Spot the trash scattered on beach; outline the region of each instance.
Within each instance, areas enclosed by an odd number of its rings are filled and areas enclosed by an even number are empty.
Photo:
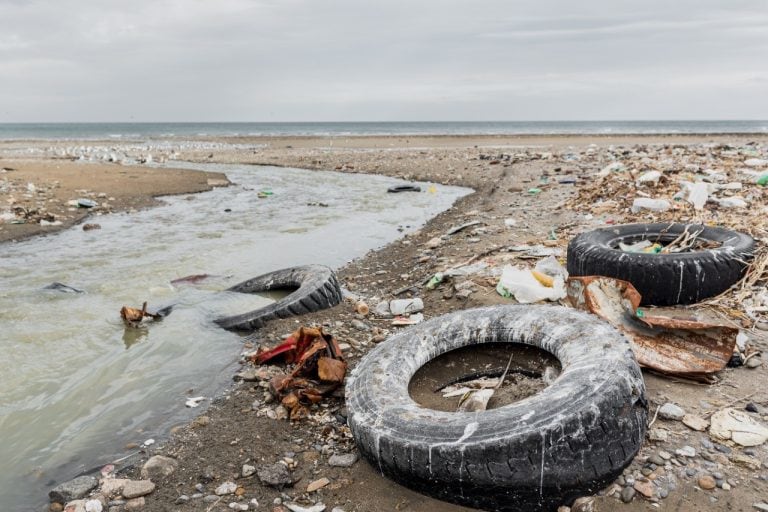
[[[213,276],[207,274],[194,274],[171,280],[170,284],[174,285],[183,284],[196,284],[205,280]]]
[[[398,185],[387,188],[387,192],[390,193],[414,192],[421,192],[421,188],[419,186],[411,185]]]
[[[309,413],[309,406],[320,401],[343,383],[347,367],[336,339],[319,328],[309,328],[301,327],[278,346],[251,356],[250,360],[256,364],[265,364],[281,360],[288,364],[296,364],[290,374],[279,374],[270,380],[270,391],[289,412],[289,419],[296,420],[306,417]]]
[[[501,277],[495,290],[503,297],[514,297],[520,304],[533,303],[545,300],[556,301],[565,298],[566,294],[565,285],[565,280],[568,276],[567,272],[553,256],[549,256],[538,262],[534,269],[529,269],[518,266],[507,265],[503,268]]]
[[[54,282],[46,286],[42,289],[53,290],[65,293],[73,293],[80,294],[85,292],[80,289],[58,282]]]
[[[573,307],[586,310],[604,319],[625,333],[631,341],[633,350],[638,361],[643,366],[667,374],[705,381],[711,380],[711,375],[725,368],[732,356],[739,330],[722,322],[698,320],[689,310],[678,308],[655,308],[651,310],[639,310],[641,296],[629,282],[602,276],[570,277],[567,282],[568,299]]]
[[[154,320],[162,319],[163,315],[156,313],[151,313],[147,311],[147,302],[144,302],[141,309],[132,308],[127,306],[123,306],[120,311],[121,317],[126,325],[130,327],[136,327],[141,323],[144,318],[150,318]]]
[[[80,198],[76,200],[76,206],[80,207],[81,208],[92,208],[96,207],[100,204],[99,203],[93,200],[85,198]]]
[[[189,408],[195,408],[199,406],[201,402],[205,400],[205,397],[201,396],[197,396],[199,397],[194,397],[188,398],[185,402],[185,406]]]

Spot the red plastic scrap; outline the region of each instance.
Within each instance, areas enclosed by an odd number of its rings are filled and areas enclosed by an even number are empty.
[[[343,382],[347,367],[338,344],[333,336],[325,333],[320,329],[302,327],[277,346],[252,357],[252,361],[257,364],[273,361],[280,357],[287,363],[297,363],[290,374],[276,376],[270,382],[270,392],[281,400],[282,405],[290,410],[290,419],[295,420],[304,417],[308,414],[307,406],[316,403],[339,387]]]

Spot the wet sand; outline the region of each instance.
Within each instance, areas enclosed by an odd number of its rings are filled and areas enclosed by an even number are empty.
[[[31,236],[54,232],[82,222],[90,216],[89,223],[97,223],[99,214],[136,210],[157,204],[157,196],[203,192],[228,183],[224,174],[180,169],[153,169],[148,167],[128,166],[114,164],[82,163],[60,160],[21,160],[0,158],[0,214],[9,212],[14,208],[23,208],[15,220],[25,222],[17,225],[9,219],[4,222],[0,221],[0,241],[20,240]],[[99,204],[90,209],[67,205],[68,201],[80,198],[91,199]]]
[[[398,297],[421,296],[428,319],[455,310],[510,302],[496,294],[494,280],[484,277],[471,278],[473,293],[464,297],[450,284],[426,291],[418,285],[437,271],[479,255],[492,266],[530,263],[502,249],[509,245],[546,243],[564,250],[573,234],[601,225],[654,220],[653,214],[631,214],[625,204],[628,197],[617,195],[615,207],[591,218],[585,214],[586,198],[596,185],[595,173],[625,149],[662,144],[664,154],[673,157],[679,144],[767,144],[767,135],[723,136],[407,137],[291,137],[216,139],[214,147],[184,149],[179,140],[179,160],[283,166],[357,173],[375,173],[410,179],[469,186],[477,190],[415,232],[338,270],[342,285],[373,305],[377,300],[394,298],[394,292],[414,284],[414,290]],[[277,503],[288,499],[306,506],[319,502],[348,511],[449,511],[466,509],[417,494],[388,480],[362,460],[350,468],[332,467],[327,462],[332,453],[354,453],[354,446],[344,421],[345,407],[340,398],[326,400],[324,407],[315,408],[308,419],[294,423],[274,418],[277,404],[265,402],[264,382],[238,382],[195,422],[175,428],[170,438],[152,452],[176,457],[181,464],[174,474],[157,482],[159,488],[146,498],[145,510],[226,510],[230,502],[246,503],[257,498],[261,510],[288,510]],[[677,422],[659,419],[654,426],[668,432],[668,442],[647,441],[629,471],[639,476],[647,458],[661,451],[672,454],[686,444],[695,447],[698,456],[683,460],[656,475],[674,479],[675,486],[667,485],[668,498],[656,498],[658,510],[748,510],[768,495],[768,471],[743,467],[732,455],[743,452],[738,446],[709,450],[702,443],[710,438]],[[661,403],[674,402],[693,414],[705,415],[745,396],[760,408],[762,421],[767,421],[768,394],[761,384],[768,375],[764,364],[754,369],[736,368],[721,371],[719,382],[709,386],[644,372],[651,415]],[[352,366],[377,343],[398,331],[389,322],[357,315],[351,302],[346,302],[329,310],[271,323],[259,333],[261,342],[269,347],[299,325],[322,324],[350,348],[345,355]],[[277,462],[289,457],[300,482],[281,491],[261,484],[255,476],[241,476],[243,463],[258,466]],[[195,498],[175,506],[180,495],[192,496],[201,483],[207,496],[225,481],[237,481],[242,497],[226,496],[214,505]],[[712,210],[714,222],[743,224],[766,206],[762,191],[755,189],[751,209],[728,213]],[[597,496],[596,510],[645,511],[652,503],[637,494],[632,503],[624,505],[617,497]],[[711,472],[722,473],[730,488],[705,491],[698,486],[698,475]],[[748,323],[749,342],[760,351],[768,347],[763,331]],[[685,218],[692,213],[683,204],[662,217],[668,220]],[[446,237],[450,227],[477,220],[482,225]],[[306,492],[309,483],[325,476],[331,483],[318,491]],[[768,463],[766,447],[758,447],[753,458]],[[592,156],[576,162],[565,158],[570,151]],[[758,232],[766,227],[761,217],[751,221]],[[717,169],[728,163],[713,159],[709,165]],[[138,465],[126,474],[138,478]],[[364,323],[369,330],[360,330],[354,321]],[[542,192],[527,193],[533,187]],[[735,402],[740,409],[746,402]]]

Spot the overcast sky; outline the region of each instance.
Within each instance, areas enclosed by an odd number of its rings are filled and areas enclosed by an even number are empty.
[[[699,119],[767,119],[768,109],[768,0],[634,0],[576,1],[388,0],[376,2],[345,0],[0,0],[0,122],[51,121],[237,121]]]

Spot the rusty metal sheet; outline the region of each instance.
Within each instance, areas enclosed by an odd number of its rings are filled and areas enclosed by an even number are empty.
[[[568,299],[573,307],[589,311],[604,319],[625,333],[631,341],[636,358],[642,366],[667,374],[699,380],[710,380],[712,374],[725,368],[733,353],[739,329],[717,321],[706,321],[690,311],[677,308],[661,308],[643,311],[642,317],[637,314],[641,296],[629,282],[601,276],[570,277],[566,284]]]

